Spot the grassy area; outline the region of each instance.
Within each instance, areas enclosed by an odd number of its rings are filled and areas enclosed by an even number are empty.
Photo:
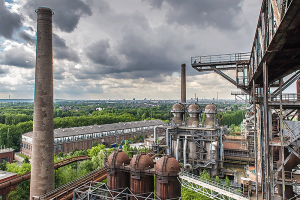
[[[24,155],[20,153],[21,154],[16,154],[19,156],[25,159],[26,158],[30,159],[30,157]]]

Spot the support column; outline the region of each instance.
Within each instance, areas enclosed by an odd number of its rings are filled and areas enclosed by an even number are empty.
[[[37,37],[36,52],[35,87],[34,106],[33,129],[33,146],[32,151],[31,172],[30,195],[30,200],[34,196],[40,196],[54,189],[54,154],[53,111],[53,62],[52,39],[52,17],[53,13],[51,9],[43,7],[41,7],[36,10],[37,16]]]
[[[281,142],[282,164],[282,185],[283,199],[285,199],[285,173],[284,164],[285,160],[284,153],[284,146],[283,129],[283,116],[282,99],[282,77],[279,81],[280,99],[280,136]],[[298,97],[298,85],[299,79],[297,82],[297,99]],[[299,122],[299,117],[298,120]],[[299,115],[299,112],[298,113]]]
[[[257,127],[256,118],[256,97],[257,99],[256,92],[255,82],[253,79],[253,89],[252,93],[253,97],[253,104],[254,120],[254,143],[255,149],[254,147],[255,153],[255,162],[256,182],[255,186],[256,194],[256,200],[258,200],[258,164],[257,166],[258,158],[258,151],[257,153],[258,148],[257,141],[258,143],[257,138],[258,136],[257,131],[256,125]]]
[[[270,170],[269,155],[269,131],[268,106],[268,87],[269,89],[268,80],[268,69],[267,64],[265,61],[263,64],[263,92],[264,90],[263,99],[264,103],[263,107],[264,117],[264,131],[265,147],[264,151],[265,159],[265,173],[266,175],[265,180],[266,188],[265,192],[266,196],[263,198],[269,200],[271,199],[270,174]]]

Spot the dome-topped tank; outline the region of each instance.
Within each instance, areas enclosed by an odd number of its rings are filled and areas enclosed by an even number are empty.
[[[216,105],[211,103],[211,104],[206,105],[205,109],[205,113],[208,114],[216,114],[217,113],[217,109]]]
[[[136,155],[131,159],[130,164],[131,168],[134,169],[138,169],[140,170],[152,168],[154,167],[154,165],[153,161],[149,155],[144,153],[141,153]]]
[[[109,155],[111,156],[108,157],[107,164],[109,165],[120,166],[124,165],[128,165],[130,162],[129,156],[124,152],[121,150],[117,150],[119,151],[115,151]]]
[[[170,156],[166,156],[162,157],[156,162],[155,169],[157,172],[172,173],[178,173],[180,170],[180,166],[178,161],[174,158]]]
[[[175,123],[176,124],[181,124],[183,122],[184,106],[183,104],[177,103],[173,105],[171,112],[172,112],[174,116],[173,120]]]
[[[213,128],[215,125],[215,116],[217,113],[217,108],[215,104],[208,104],[207,106],[206,104],[205,110],[206,118],[204,122],[205,127],[209,128]]]
[[[177,178],[178,176],[178,172],[180,172],[180,166],[177,160],[174,158],[170,156],[164,156],[158,160],[155,167],[156,173],[156,195],[162,200],[176,198],[181,197],[181,187],[180,183]]]
[[[132,158],[130,163],[131,173],[130,185],[130,189],[133,193],[134,194],[143,194],[154,191],[154,177],[150,175],[145,173],[147,171],[154,167],[154,165],[153,161],[149,155],[144,153],[139,153]],[[132,200],[136,200],[136,198],[132,197],[129,198]],[[143,198],[138,198],[139,200]]]
[[[199,115],[201,111],[200,110],[200,106],[198,104],[194,103],[190,105],[189,106],[188,108],[189,118],[187,122],[187,126],[190,127],[197,127],[199,123]]]
[[[115,151],[109,155],[106,165],[107,169],[107,184],[109,188],[109,189],[114,190],[116,189],[130,187],[130,173],[119,169],[130,163],[130,161],[129,157],[126,153],[121,150],[117,150]],[[113,192],[113,196],[118,194]]]

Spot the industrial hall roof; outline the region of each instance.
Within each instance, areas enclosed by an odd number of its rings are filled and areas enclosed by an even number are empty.
[[[95,133],[99,133],[104,132],[121,130],[128,129],[145,127],[154,126],[165,125],[166,123],[162,121],[158,120],[145,120],[145,121],[125,122],[114,123],[112,124],[94,125],[78,127],[68,128],[62,128],[54,129],[54,136],[55,138],[80,135]],[[33,132],[27,132],[29,133],[24,133],[23,136],[32,137]]]

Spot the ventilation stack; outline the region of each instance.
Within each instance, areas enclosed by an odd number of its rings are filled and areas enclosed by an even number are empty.
[[[180,171],[180,166],[177,160],[174,158],[170,156],[164,156],[158,160],[155,167],[156,175],[155,183],[156,191],[156,195],[162,200],[168,199],[177,198],[181,197],[181,185],[179,181],[178,180],[178,174]]]
[[[30,200],[34,196],[40,196],[54,189],[54,148],[53,115],[53,62],[52,39],[52,17],[53,13],[51,9],[43,7],[41,7],[36,10],[37,16],[37,36],[36,53],[35,86],[34,106],[33,129],[33,145],[32,149],[31,172],[30,195]]]
[[[124,152],[121,150],[117,150],[110,154],[108,158],[106,165],[107,171],[107,183],[110,190],[114,190],[116,191],[119,189],[123,189],[127,187],[129,188],[130,186],[130,172],[125,171],[120,169],[120,168],[124,168],[124,166],[130,164],[130,160],[128,155]],[[113,197],[117,195],[117,193],[113,193]]]
[[[130,164],[131,172],[130,185],[130,189],[133,193],[134,194],[140,194],[152,192],[154,191],[154,177],[145,173],[147,171],[148,171],[155,166],[154,165],[153,161],[149,155],[144,153],[139,153],[132,158]],[[130,198],[132,200],[136,200],[135,196]],[[141,198],[137,197],[138,200],[143,198]]]
[[[205,108],[206,120],[205,118],[204,124],[206,128],[213,128],[215,125],[215,116],[217,113],[217,109],[216,105],[212,104],[208,104]]]

